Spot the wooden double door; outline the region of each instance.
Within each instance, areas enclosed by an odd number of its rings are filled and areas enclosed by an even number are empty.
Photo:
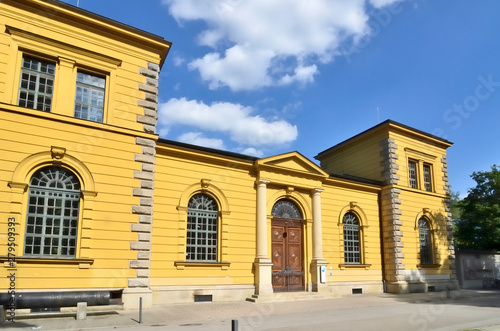
[[[271,224],[272,250],[272,259],[273,263],[272,272],[272,283],[274,292],[283,292],[304,291],[304,280],[302,230],[302,222],[297,220],[273,219]]]

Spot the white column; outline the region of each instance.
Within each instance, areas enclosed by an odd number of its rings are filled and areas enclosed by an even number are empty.
[[[268,252],[267,248],[268,244],[267,213],[267,200],[266,195],[267,185],[271,182],[267,180],[257,180],[256,183],[257,186],[256,227],[257,236],[256,241],[256,256],[254,264],[255,276],[255,294],[261,296],[267,296],[272,295],[273,291],[272,284],[272,261],[268,256]]]
[[[322,240],[322,227],[321,204],[321,197],[320,195],[323,190],[321,189],[314,189],[312,193],[312,208],[313,222],[312,226],[313,248],[313,254],[312,258],[315,260],[323,259]]]
[[[328,291],[328,287],[326,283],[321,283],[320,271],[321,267],[326,268],[327,264],[327,261],[323,259],[322,238],[322,227],[321,204],[321,198],[320,194],[324,191],[321,189],[314,189],[312,192],[312,214],[313,218],[312,227],[313,253],[311,264],[312,288],[313,292],[323,292]]]
[[[266,196],[267,184],[271,181],[263,180],[257,180],[257,239],[256,258],[268,258],[267,249],[267,209]]]

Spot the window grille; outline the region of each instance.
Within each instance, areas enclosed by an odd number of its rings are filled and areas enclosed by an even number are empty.
[[[77,74],[74,117],[97,122],[103,122],[105,86],[106,82],[104,78],[78,71]]]
[[[414,161],[410,160],[408,163],[409,171],[409,175],[410,187],[416,189],[418,189],[417,176],[417,163]]]
[[[46,167],[35,173],[30,181],[24,253],[27,256],[59,258],[64,257],[75,257],[79,213],[80,191],[80,183],[74,174],[61,168],[55,167]]]
[[[24,55],[22,61],[19,93],[18,106],[49,112],[51,111],[51,107],[55,74],[55,64],[37,59]]]
[[[427,220],[421,217],[418,222],[419,233],[420,253],[420,263],[423,265],[427,265],[432,264],[432,250],[430,232],[430,228],[429,224]]]
[[[349,212],[344,215],[343,219],[344,251],[344,262],[347,264],[360,264],[361,262],[360,232],[360,229],[358,217],[352,212]]]
[[[431,192],[432,190],[432,185],[431,166],[428,164],[424,164],[423,168],[424,180],[424,186],[425,190]]]
[[[284,199],[277,202],[276,202],[272,209],[271,213],[273,217],[277,218],[302,220],[303,219],[300,211],[298,207],[293,202],[289,200]]]
[[[211,197],[205,194],[200,193],[193,196],[190,200],[188,206],[187,234],[186,257],[186,261],[195,261],[216,262],[218,253],[218,209],[216,201]]]

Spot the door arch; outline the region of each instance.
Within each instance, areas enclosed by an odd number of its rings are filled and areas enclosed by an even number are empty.
[[[292,201],[288,199],[281,199],[275,203],[272,209],[271,231],[272,251],[272,284],[274,292],[283,292],[304,291],[304,273],[303,250],[303,216],[296,204]]]

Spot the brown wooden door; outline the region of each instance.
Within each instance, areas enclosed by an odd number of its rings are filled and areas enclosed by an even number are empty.
[[[272,282],[274,292],[281,292],[304,291],[304,278],[302,246],[302,222],[294,220],[272,220],[272,259],[273,263],[272,274]]]

